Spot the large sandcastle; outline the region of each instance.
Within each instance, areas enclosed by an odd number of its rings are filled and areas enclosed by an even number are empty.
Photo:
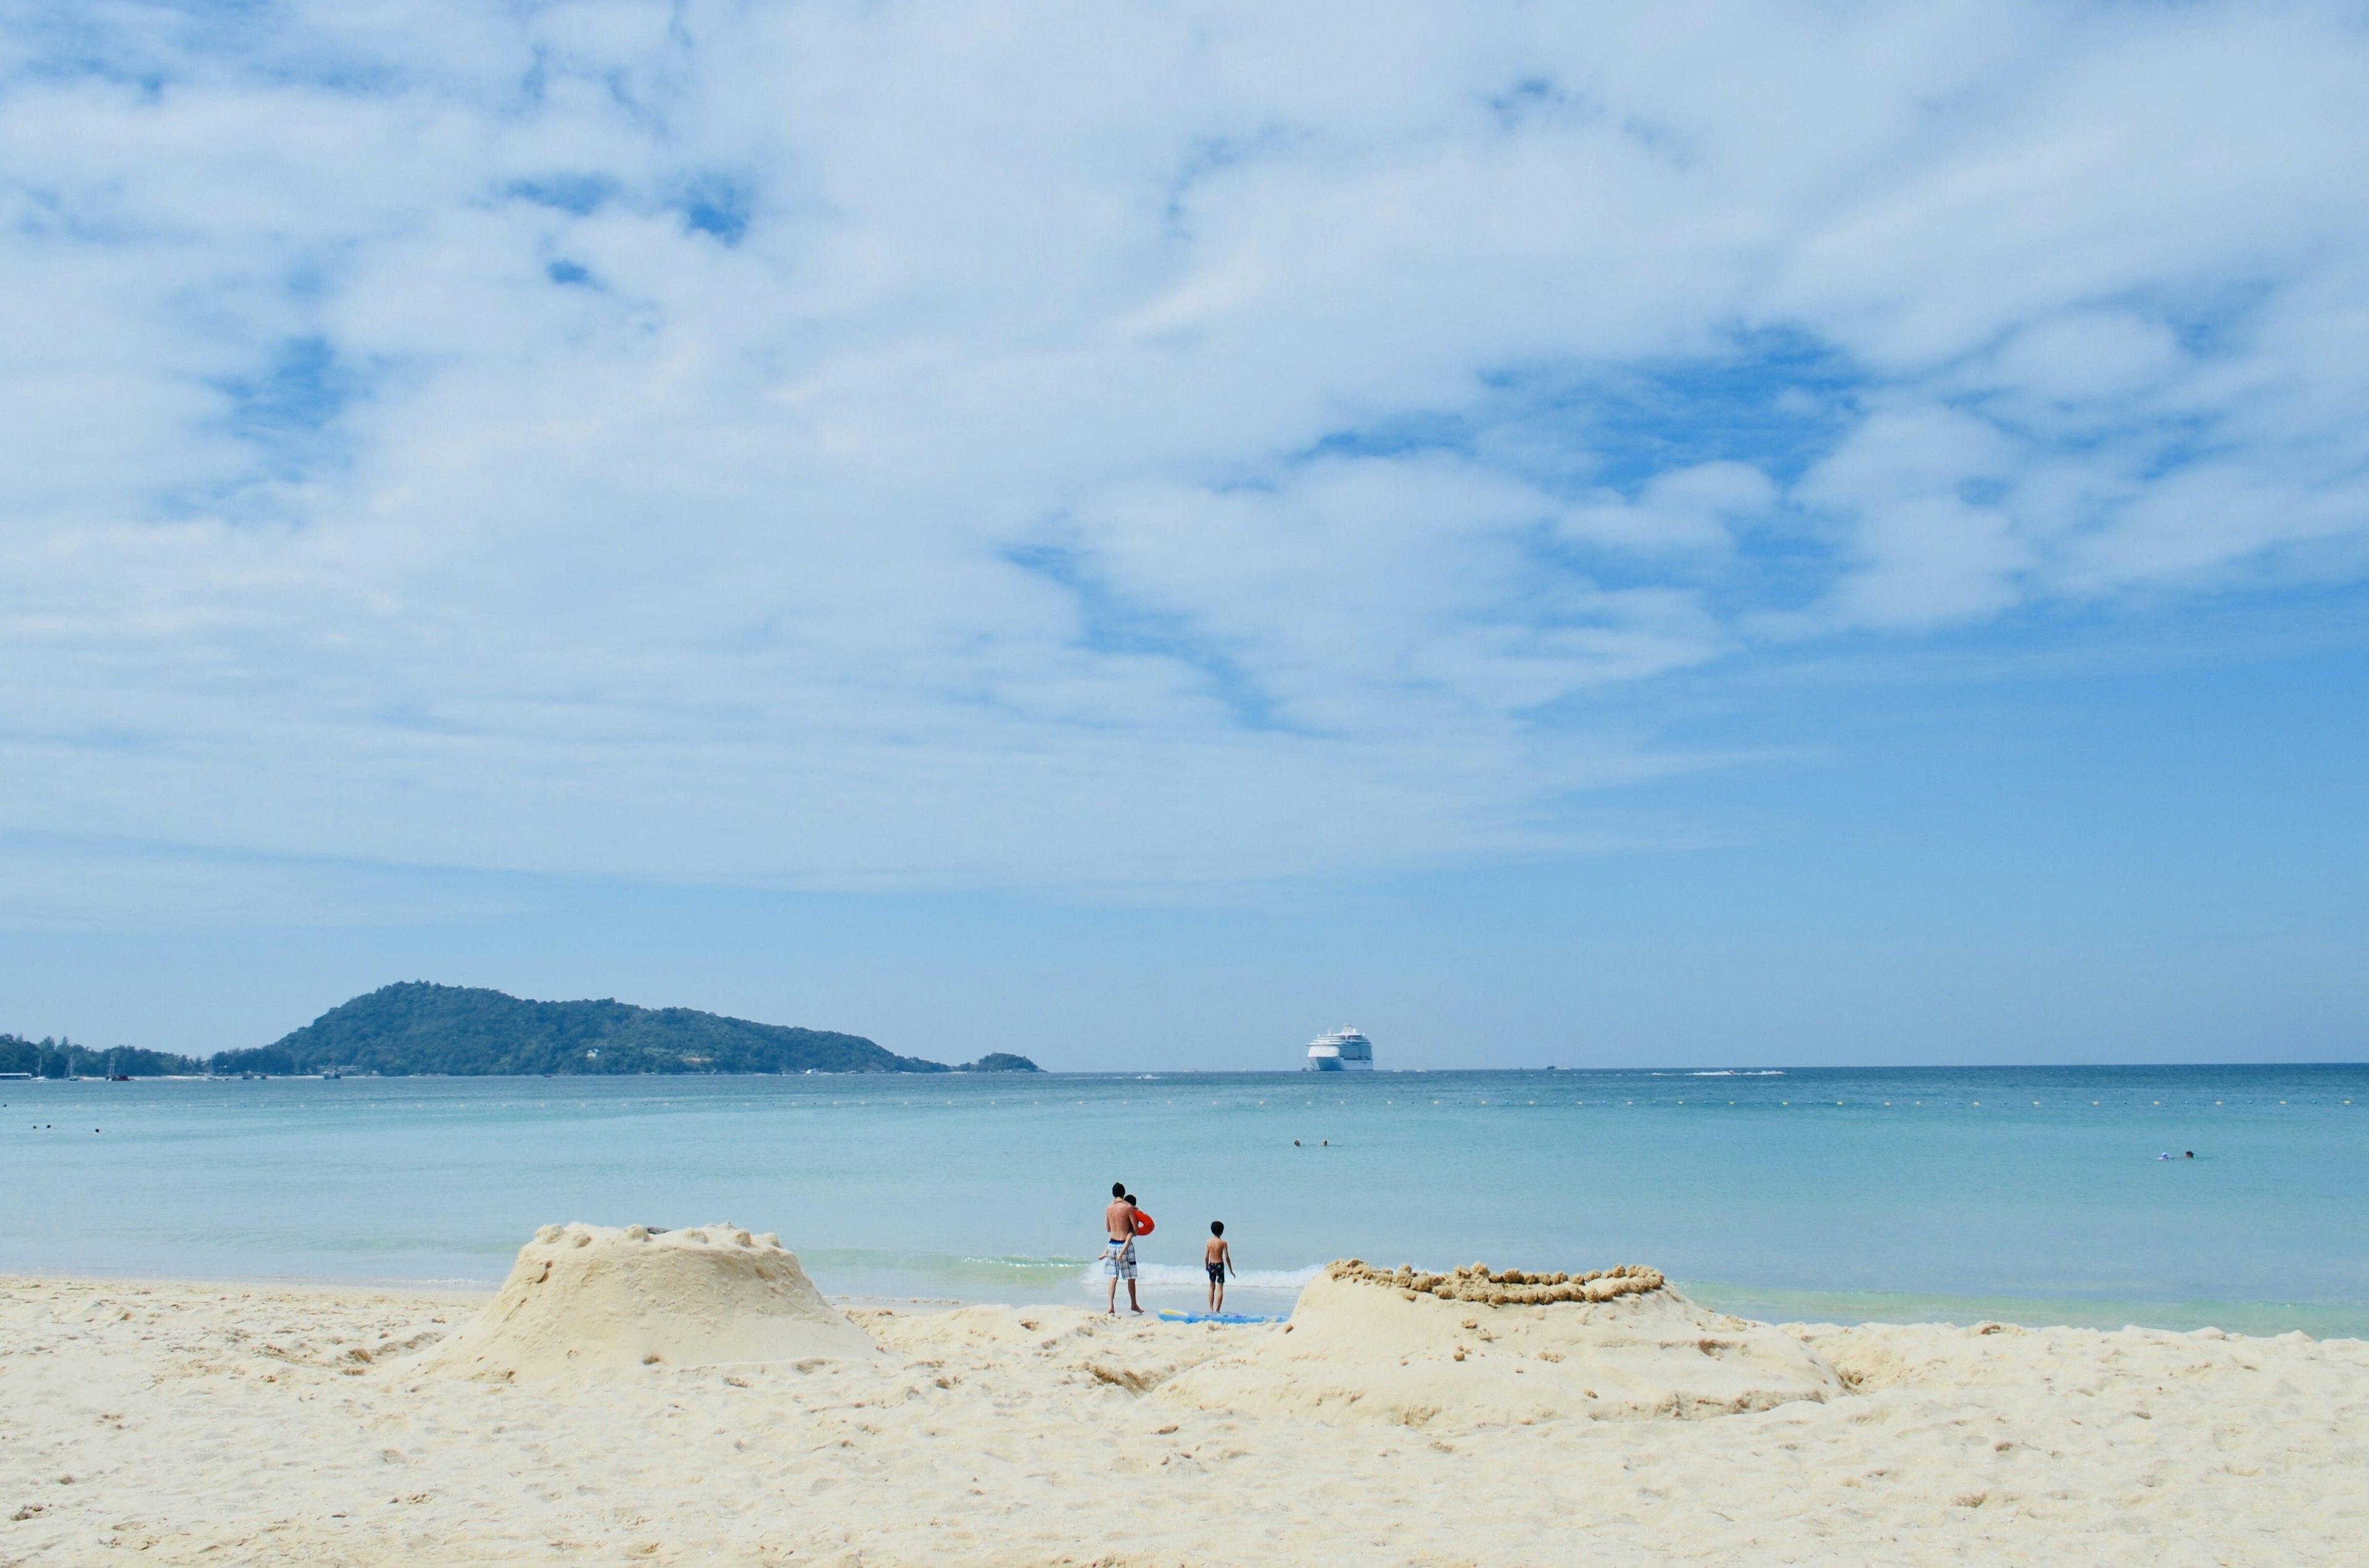
[[[1808,1346],[1772,1327],[1708,1311],[1675,1289],[1654,1270],[1635,1265],[1581,1275],[1493,1271],[1478,1264],[1442,1274],[1412,1269],[1380,1270],[1353,1260],[1333,1265],[1302,1293],[1287,1333],[1273,1333],[1252,1350],[1196,1367],[1160,1388],[1158,1397],[1197,1408],[1298,1413],[1334,1420],[1377,1420],[1413,1425],[1526,1423],[1561,1418],[1699,1417],[1762,1409],[1794,1400],[1824,1401],[1847,1391],[1835,1368]]]
[[[793,1254],[771,1233],[759,1236],[724,1222],[672,1231],[575,1224],[544,1226],[520,1252],[506,1284],[478,1317],[436,1350],[423,1367],[444,1375],[532,1380],[603,1368],[687,1366],[876,1356],[876,1345],[821,1296]]]

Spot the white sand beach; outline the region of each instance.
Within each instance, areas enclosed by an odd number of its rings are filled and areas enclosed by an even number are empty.
[[[1315,1284],[1290,1330],[1106,1319],[1077,1307],[853,1310],[853,1335],[765,1239],[702,1228],[730,1263],[711,1289],[663,1257],[672,1294],[655,1298],[623,1231],[546,1229],[495,1299],[367,1289],[17,1278],[0,1283],[0,1563],[681,1562],[907,1564],[2041,1562],[2354,1563],[2369,1533],[2369,1344],[2134,1330],[1757,1325],[1706,1312],[1659,1284],[1597,1301],[1578,1286],[1495,1289],[1504,1305],[1345,1276]]]

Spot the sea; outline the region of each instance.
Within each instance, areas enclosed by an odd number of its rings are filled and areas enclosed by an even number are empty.
[[[1101,1302],[1100,1219],[1113,1182],[1126,1183],[1158,1225],[1139,1245],[1144,1305],[1190,1310],[1203,1302],[1202,1242],[1221,1219],[1240,1269],[1230,1309],[1280,1313],[1328,1259],[1568,1271],[1648,1263],[1707,1304],[1768,1321],[1997,1322],[2369,1334],[2369,1066],[1373,1072],[188,1080],[0,1082],[0,1273],[493,1288],[537,1226],[565,1220],[679,1227],[716,1220],[781,1235],[826,1292],[855,1301]]]

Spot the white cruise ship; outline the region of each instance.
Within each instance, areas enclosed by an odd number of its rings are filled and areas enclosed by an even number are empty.
[[[1371,1041],[1356,1028],[1344,1028],[1319,1036],[1308,1048],[1307,1070],[1319,1071],[1373,1070]]]

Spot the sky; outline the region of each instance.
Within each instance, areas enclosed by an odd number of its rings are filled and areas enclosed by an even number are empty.
[[[17,2],[0,27],[0,1030],[194,1052],[265,1043],[352,995],[402,979],[693,1007],[855,1032],[941,1060],[1006,1048],[1070,1070],[1289,1067],[1319,1029],[1363,1025],[1386,1066],[2369,1059],[2369,17],[2342,5],[1299,5]]]

